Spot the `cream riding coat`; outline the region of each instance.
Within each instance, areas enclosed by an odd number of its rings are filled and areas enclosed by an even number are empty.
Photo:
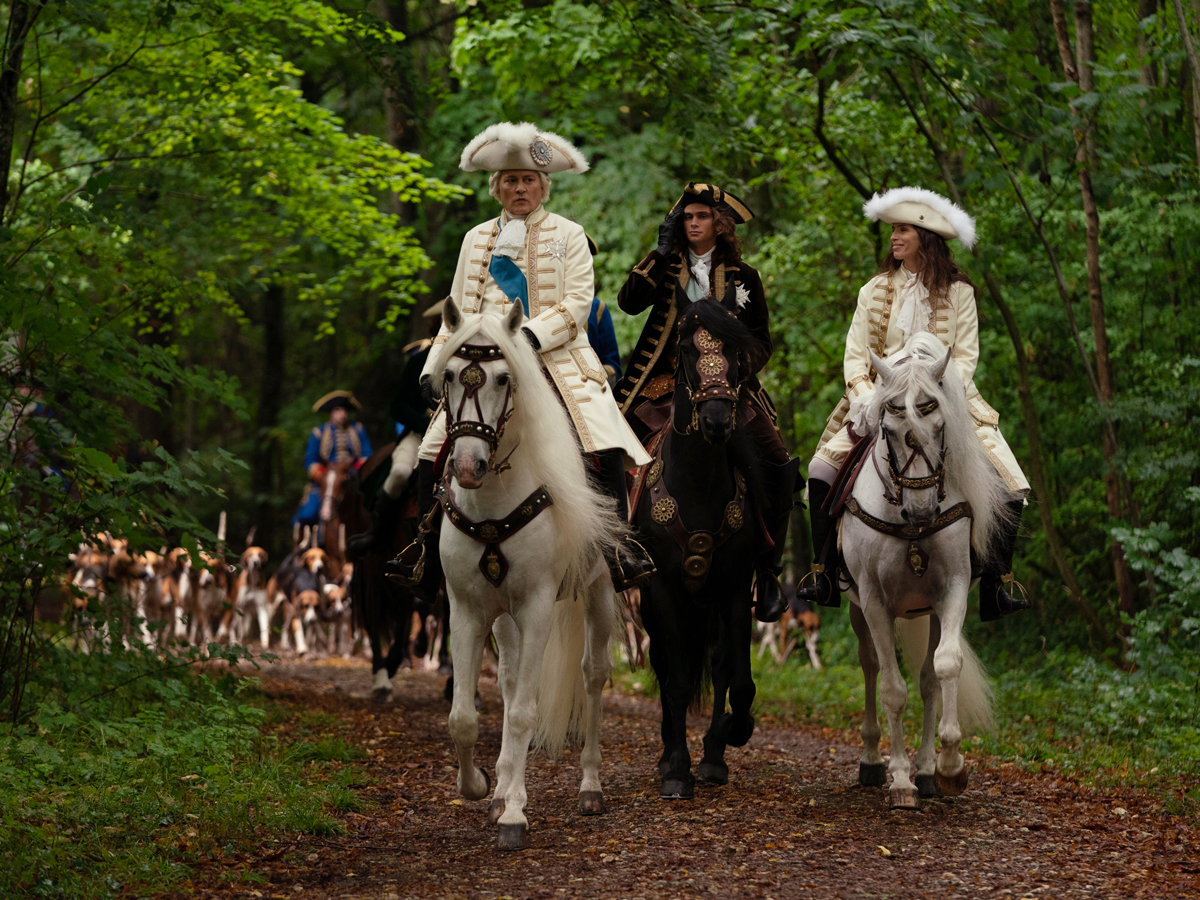
[[[583,227],[540,206],[526,218],[527,238],[525,246],[514,261],[528,281],[529,319],[525,325],[539,341],[541,361],[563,401],[585,452],[622,448],[629,468],[652,461],[623,417],[608,386],[607,373],[588,340],[587,323],[594,295],[593,261]],[[508,217],[506,213],[471,229],[464,238],[450,295],[463,313],[506,314],[512,303],[489,274],[492,250]],[[419,451],[420,459],[435,460],[446,438],[445,413],[439,410],[430,424]],[[434,350],[448,339],[449,332],[444,323],[433,341]],[[435,352],[431,352],[421,376],[432,374]]]
[[[890,276],[878,275],[862,287],[847,338],[844,360],[845,394],[829,418],[814,457],[838,468],[853,445],[845,424],[852,399],[865,397],[874,387],[874,373],[871,368],[870,351],[882,358],[888,358],[902,349],[905,339],[903,331],[896,326],[893,302],[910,276],[903,266]],[[979,353],[978,320],[974,291],[968,284],[957,282],[950,287],[950,305],[932,310],[927,329],[952,349],[951,358],[966,389],[968,404],[976,425],[976,432],[987,455],[1011,491],[1028,492],[1029,485],[998,426],[999,415],[981,396],[973,380]]]

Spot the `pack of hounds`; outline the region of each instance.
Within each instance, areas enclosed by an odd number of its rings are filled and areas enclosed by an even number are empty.
[[[136,551],[126,540],[102,533],[69,555],[69,568],[63,580],[63,599],[83,651],[112,640],[149,646],[188,645],[204,647],[213,642],[295,652],[301,655],[350,655],[359,638],[353,621],[349,596],[354,564],[340,562],[312,543],[309,532],[269,576],[269,552],[253,543],[252,531],[236,564],[229,564],[222,554],[200,550],[195,556],[183,547]]]

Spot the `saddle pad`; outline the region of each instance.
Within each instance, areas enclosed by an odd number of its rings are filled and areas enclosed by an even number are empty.
[[[830,517],[835,519],[840,516],[860,473],[863,464],[868,457],[878,437],[874,434],[859,439],[854,443],[838,471],[825,503],[825,510]]]
[[[639,467],[632,472],[631,484],[629,491],[629,518],[631,524],[635,521],[640,500],[645,484],[646,475],[653,462],[646,465]],[[654,460],[658,448],[665,437],[666,428],[670,427],[669,417],[666,426],[653,434],[646,443],[646,451]]]

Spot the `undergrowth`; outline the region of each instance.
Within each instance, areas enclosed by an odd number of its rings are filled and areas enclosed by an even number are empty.
[[[0,735],[0,846],[5,846],[5,865],[0,868],[0,897],[87,898],[143,896],[186,882],[195,863],[253,848],[263,841],[293,833],[332,835],[344,830],[334,814],[360,808],[358,770],[339,766],[361,753],[336,737],[307,742],[308,729],[296,729],[300,740],[285,740],[263,727],[270,715],[257,700],[254,681],[231,672],[219,677],[187,667],[166,668],[150,653],[83,654],[54,651],[45,660],[28,685],[33,716]]]

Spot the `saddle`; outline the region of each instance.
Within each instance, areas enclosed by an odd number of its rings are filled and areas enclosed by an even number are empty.
[[[868,458],[877,440],[877,433],[854,440],[854,444],[839,468],[825,502],[824,511],[833,519],[840,517],[852,492],[865,460]]]

